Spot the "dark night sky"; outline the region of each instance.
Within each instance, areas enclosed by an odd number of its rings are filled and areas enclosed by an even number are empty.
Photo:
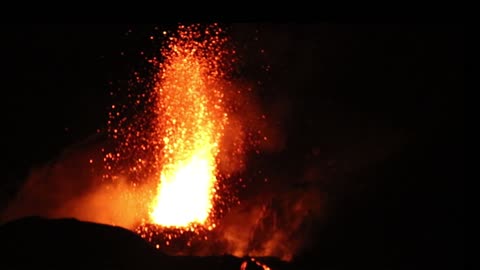
[[[433,250],[424,258],[433,259],[437,254],[450,255],[457,261],[463,254],[463,196],[463,129],[464,55],[463,26],[447,25],[279,25],[269,24],[259,26],[259,42],[252,42],[255,26],[236,25],[232,33],[244,51],[245,69],[240,72],[246,79],[264,81],[259,97],[267,108],[270,100],[288,100],[289,111],[285,124],[288,135],[287,148],[280,159],[285,161],[306,155],[316,148],[331,156],[346,149],[342,145],[355,143],[356,134],[384,134],[375,131],[379,128],[409,139],[398,155],[378,165],[379,180],[370,180],[369,195],[353,205],[346,202],[338,206],[341,213],[325,230],[335,226],[334,232],[322,240],[333,246],[330,250],[343,250],[365,239],[355,233],[362,228],[369,232],[382,220],[382,233],[377,238],[386,243],[387,250],[415,258],[424,250]],[[2,71],[2,132],[1,146],[3,153],[1,188],[6,196],[11,196],[31,166],[46,162],[67,146],[84,139],[104,127],[109,100],[108,82],[126,80],[133,70],[142,69],[141,49],[151,54],[156,45],[146,38],[154,31],[153,26],[101,25],[2,25],[1,59]],[[269,75],[259,75],[258,66],[267,63],[272,66]],[[292,170],[303,170],[302,164],[291,163]],[[258,57],[258,48],[266,49],[263,58]],[[368,172],[357,177],[371,178],[372,172]],[[441,250],[442,243],[449,248]]]

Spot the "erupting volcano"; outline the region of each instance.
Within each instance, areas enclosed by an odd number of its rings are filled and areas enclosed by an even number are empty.
[[[235,60],[235,50],[228,45],[228,40],[222,28],[214,24],[207,26],[194,25],[188,26],[180,26],[174,35],[170,36],[165,30],[163,34],[167,40],[165,45],[160,51],[162,56],[147,60],[154,65],[155,74],[150,82],[146,82],[147,89],[135,99],[134,106],[144,102],[144,109],[127,121],[118,111],[111,113],[110,132],[115,140],[119,143],[115,153],[106,153],[107,168],[113,180],[117,172],[122,171],[120,163],[126,164],[128,172],[127,178],[133,182],[134,187],[149,185],[149,191],[142,196],[143,209],[136,209],[142,221],[137,231],[142,237],[151,239],[155,231],[168,230],[170,235],[186,231],[193,232],[213,230],[217,225],[215,213],[223,211],[221,206],[225,201],[218,193],[220,173],[217,168],[220,150],[226,129],[230,125],[226,93],[229,89],[230,84],[227,77]],[[234,153],[242,150],[236,144]],[[116,110],[118,106],[113,105],[111,109]],[[131,110],[127,105],[123,105],[127,110]]]
[[[70,268],[133,269],[233,269],[237,270],[344,269],[463,268],[463,69],[463,25],[363,25],[316,23],[231,23],[181,25],[175,22],[158,25],[144,24],[6,25],[2,30],[2,116],[2,154],[6,158],[0,183],[0,269]]]

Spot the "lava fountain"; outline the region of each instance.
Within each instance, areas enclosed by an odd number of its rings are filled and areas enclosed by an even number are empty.
[[[135,202],[134,209],[136,221],[130,228],[136,231],[139,235],[167,253],[180,254],[191,252],[209,252],[210,246],[227,245],[222,233],[222,222],[230,209],[238,205],[236,184],[242,184],[242,178],[236,179],[236,173],[244,168],[243,157],[250,144],[250,137],[246,136],[248,129],[243,123],[247,106],[245,101],[251,88],[246,88],[232,77],[238,59],[234,47],[225,31],[217,24],[207,26],[195,24],[188,26],[180,25],[175,33],[163,32],[165,40],[162,44],[159,57],[147,58],[152,67],[145,79],[138,72],[134,73],[136,79],[129,85],[142,87],[138,92],[127,88],[126,105],[114,104],[109,123],[111,136],[115,144],[115,151],[106,154],[108,178],[115,182],[118,174],[131,184],[131,189],[124,195]]]
[[[158,182],[157,193],[149,207],[149,222],[166,227],[188,227],[192,225],[206,225],[211,228],[216,226],[209,219],[212,210],[217,181],[216,176],[217,172],[216,166],[219,147],[228,119],[228,115],[224,107],[223,93],[220,81],[224,75],[220,61],[222,57],[222,46],[225,40],[219,37],[219,29],[208,29],[201,33],[198,28],[181,26],[177,37],[170,38],[168,45],[162,52],[163,61],[160,65],[159,77],[154,89],[158,98],[156,123],[158,132],[158,138],[163,145],[162,149],[156,153],[161,170]]]

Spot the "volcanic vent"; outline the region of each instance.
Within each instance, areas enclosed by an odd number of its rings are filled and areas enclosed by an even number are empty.
[[[115,104],[111,106],[109,125],[110,137],[117,143],[113,151],[105,153],[106,171],[105,180],[114,182],[121,178],[126,178],[131,185],[130,193],[143,203],[137,205],[136,213],[138,221],[135,231],[162,250],[171,245],[172,241],[176,241],[176,246],[191,247],[197,241],[206,241],[218,225],[219,220],[229,207],[238,203],[232,187],[228,188],[228,181],[232,182],[232,173],[243,166],[242,156],[245,151],[245,130],[234,114],[238,112],[238,97],[246,94],[252,89],[241,89],[234,85],[230,79],[236,60],[236,52],[223,29],[217,24],[207,26],[195,25],[186,26],[180,25],[176,33],[163,32],[166,41],[159,57],[148,59],[154,70],[151,80],[142,80],[137,77],[136,83],[145,89],[135,95],[129,94],[128,104]],[[123,114],[133,108],[139,109],[137,113],[127,117]],[[218,167],[223,162],[222,171]]]

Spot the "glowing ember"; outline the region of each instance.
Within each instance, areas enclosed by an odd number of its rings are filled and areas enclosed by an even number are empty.
[[[251,261],[255,263],[257,266],[262,267],[263,270],[271,270],[270,267],[269,267],[266,265],[258,261],[253,258],[251,258]]]
[[[261,267],[261,269],[266,270],[271,270],[271,268],[267,266],[268,265],[262,263],[258,261],[253,258],[250,258],[250,261],[256,265],[257,267]],[[247,270],[248,265],[248,261],[243,261],[240,267],[240,270]]]
[[[167,49],[163,51],[164,62],[160,66],[160,77],[155,89],[158,96],[158,123],[159,135],[164,144],[160,160],[162,167],[156,196],[150,207],[150,218],[153,223],[168,227],[184,227],[193,224],[205,224],[211,211],[216,182],[216,157],[219,151],[219,143],[223,135],[224,128],[228,120],[228,116],[223,107],[223,97],[222,90],[218,82],[223,73],[220,64],[221,45],[225,41],[218,37],[219,29],[212,36],[208,30],[201,34],[196,27],[180,27],[179,36],[170,39]]]

